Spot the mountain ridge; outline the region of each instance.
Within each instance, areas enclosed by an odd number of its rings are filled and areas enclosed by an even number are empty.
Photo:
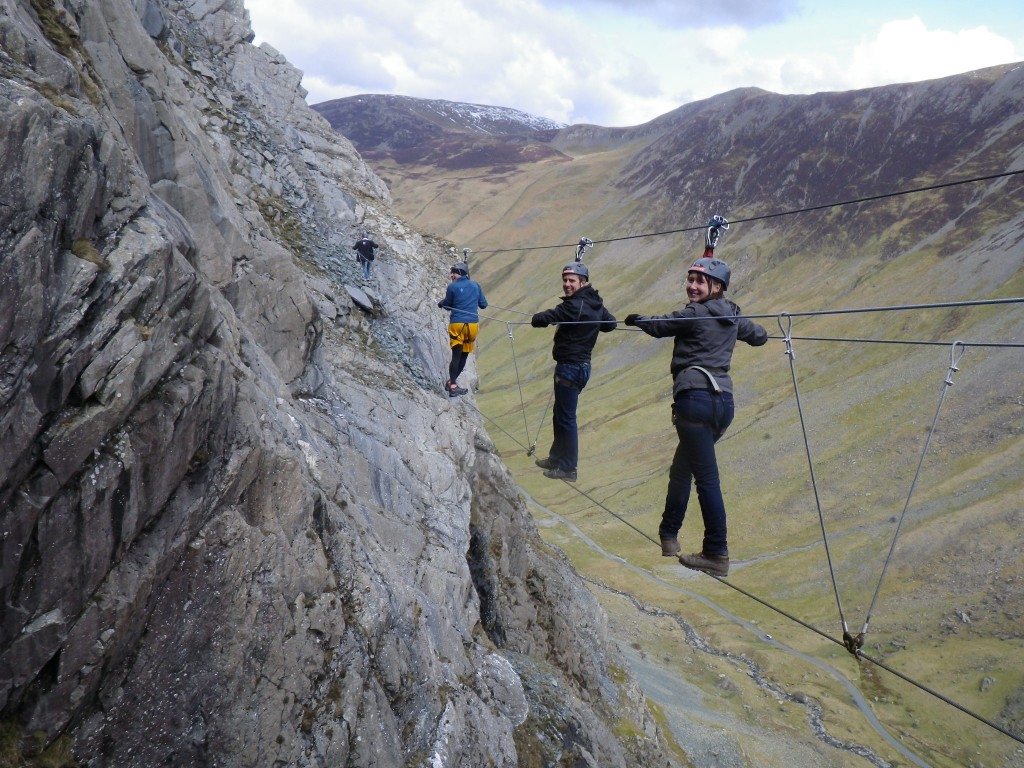
[[[492,165],[547,159],[558,154],[535,138],[558,130],[562,124],[509,108],[390,95],[360,95],[317,104],[312,107],[334,125],[344,127],[340,132],[348,136],[364,155],[372,157],[396,156],[403,162],[433,162],[452,168],[472,168],[482,162]]]
[[[1011,152],[1019,122],[1020,66],[1004,65],[953,78],[857,91],[784,97],[757,89],[739,89],[699,102],[684,105],[643,125],[626,128],[573,126],[526,135],[513,153],[504,148],[489,155],[495,144],[478,142],[462,130],[406,148],[401,156],[389,154],[376,138],[355,142],[391,186],[403,215],[427,229],[477,248],[529,244],[520,238],[499,244],[473,243],[458,227],[429,220],[435,209],[444,222],[465,207],[458,198],[479,201],[546,177],[555,180],[560,171],[543,168],[545,162],[579,165],[585,158],[623,152],[622,165],[603,167],[590,184],[595,199],[577,201],[577,207],[589,205],[591,218],[617,220],[612,230],[608,224],[575,225],[613,237],[681,227],[697,228],[714,211],[738,219],[931,185],[951,171],[928,166],[941,156],[958,165],[957,173],[984,176],[1007,168],[984,160]],[[834,233],[845,248],[867,243],[869,229],[851,227],[848,209],[836,209],[817,216],[818,241],[829,240],[832,216],[844,231]],[[940,117],[948,99],[974,105],[986,121],[998,118],[984,134],[981,126],[966,133]],[[809,246],[814,226],[792,230],[790,251]],[[551,236],[571,243],[579,237],[551,216]],[[875,230],[899,229],[897,205]],[[638,205],[642,216],[604,211],[604,198],[612,200],[627,214]],[[892,259],[906,232],[881,246]],[[958,206],[959,189],[935,195]],[[907,147],[889,137],[907,133],[917,138]],[[772,138],[755,146],[767,126],[771,126]],[[868,173],[872,184],[850,184]],[[345,134],[346,124],[335,119],[333,127]],[[410,190],[433,190],[420,199]],[[467,192],[479,183],[492,188]],[[362,128],[373,136],[372,120]],[[813,201],[803,190],[815,189]],[[1001,144],[988,150],[986,142]],[[775,230],[774,221],[762,226]]]

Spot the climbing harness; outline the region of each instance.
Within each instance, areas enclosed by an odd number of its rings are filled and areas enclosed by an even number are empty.
[[[688,366],[685,370],[695,370],[703,374],[708,380],[712,391],[718,394],[722,393],[721,387],[711,372],[703,367],[694,365],[692,366]]]

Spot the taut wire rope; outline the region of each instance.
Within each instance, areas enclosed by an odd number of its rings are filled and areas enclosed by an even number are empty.
[[[905,345],[950,347],[951,341],[899,339],[863,338],[849,337],[794,336],[789,337],[795,341],[804,341],[856,343]],[[958,341],[965,349],[970,347],[983,348],[995,348],[1024,349],[1024,343]],[[783,337],[769,335],[769,339],[778,339]]]
[[[795,351],[790,333],[792,329],[792,316],[783,313],[777,319],[786,347],[786,354],[789,360],[791,374],[794,390],[795,401],[801,427],[814,497],[829,571],[843,633],[844,644],[850,649],[852,640],[844,613],[826,528],[810,445],[801,399],[795,363]],[[782,324],[785,317],[786,325]]]
[[[507,335],[510,341],[513,362],[516,378],[516,382],[519,394],[523,419],[527,442],[530,442],[530,436],[528,423],[526,415],[526,408],[524,398],[523,389],[520,378],[515,349],[515,342],[512,330],[512,323],[506,323],[507,329]],[[528,455],[532,454],[535,447],[535,441],[527,451]]]
[[[959,370],[958,365],[966,350],[961,341],[957,341],[952,344],[950,351],[950,363],[933,419],[924,445],[920,459],[894,533],[891,545],[885,561],[872,599],[865,617],[861,631],[854,640],[857,649],[862,648],[864,637],[868,630],[869,622],[879,596],[883,582],[892,558],[900,531],[902,526],[915,489],[938,422],[939,415],[947,394],[953,383],[953,374]]]
[[[527,417],[527,409],[525,403],[523,387],[521,382],[515,350],[515,342],[512,330],[512,325],[522,325],[527,324],[522,322],[505,321],[485,315],[481,315],[482,319],[505,323],[507,331],[507,335],[510,340],[517,387],[519,394],[526,438],[529,447],[525,447],[528,456],[534,455],[538,439],[545,420],[547,411],[553,398],[553,390],[550,394],[535,435],[531,440]],[[530,313],[507,308],[489,305],[495,309],[522,315],[530,316]]]
[[[793,318],[834,316],[839,315],[958,308],[965,308],[1024,303],[1024,296],[987,299],[900,305],[889,305],[840,309],[797,311],[781,313],[773,312],[756,314],[744,312],[743,317],[750,319],[776,319],[782,315]],[[529,321],[506,321],[481,315],[482,318],[515,325],[530,325]],[[595,321],[563,321],[559,325],[589,324]],[[695,317],[691,318],[677,318],[681,321],[697,321],[710,320],[714,318]],[[1004,344],[999,346],[1024,346],[1020,344]],[[948,342],[932,342],[946,347]],[[635,331],[639,329],[626,328],[621,330]],[[530,313],[522,312],[518,314],[529,315]]]
[[[795,209],[730,220],[730,224],[748,223],[816,211],[930,191],[961,185],[1015,176],[1024,173],[1024,169],[935,184],[926,186],[867,196]],[[647,237],[662,236],[706,229],[706,225],[701,225],[647,233],[595,240],[590,241],[591,245],[616,242]],[[576,247],[579,243],[563,243],[560,244],[479,250],[475,253],[501,253],[517,251],[542,250],[569,247]]]
[[[885,576],[894,552],[897,539],[917,483],[946,394],[952,383],[952,375],[968,346],[989,346],[1022,347],[1018,344],[979,344],[957,341],[952,345],[950,368],[925,446],[913,480],[860,635],[854,639],[850,634],[843,609],[822,510],[796,373],[792,329],[793,318],[858,313],[992,305],[1024,302],[1024,297],[1002,299],[881,307],[758,315],[744,315],[748,318],[777,318],[786,346],[786,353],[789,358],[797,407],[799,414],[823,540],[843,633],[841,642],[809,624],[761,599],[718,576],[712,575],[716,580],[829,640],[842,645],[854,656],[874,664],[927,693],[1020,743],[1024,744],[1023,738],[864,653],[861,646]],[[756,222],[784,216],[873,201],[982,181],[988,181],[1022,174],[1024,170],[1018,170],[938,184],[732,220],[732,224]],[[572,483],[565,483],[577,492],[648,540],[657,545],[653,538]],[[640,238],[674,234],[705,229],[701,226],[589,241],[590,244],[615,242]],[[512,351],[527,437],[530,441],[524,397],[515,355],[512,325],[524,324],[504,321],[514,346]],[[570,247],[578,244],[553,245],[498,249],[476,253],[497,253]],[[939,342],[890,341],[866,339],[830,339],[807,337],[806,340],[874,342],[881,343],[934,344]],[[523,445],[496,422],[470,403],[471,407],[531,455],[537,443],[529,447]],[[523,315],[530,314],[516,310],[494,307]],[[783,327],[783,317],[787,320],[788,327]]]
[[[774,612],[831,642],[844,647],[856,657],[883,669],[911,685],[956,709],[966,715],[1019,743],[1024,744],[1024,739],[989,719],[971,710],[937,691],[863,652],[862,648],[855,646],[843,620],[844,634],[842,641],[781,608],[720,576],[709,574],[715,580]],[[658,543],[649,535],[577,485],[563,481],[566,485],[657,547]],[[512,441],[528,452],[530,448],[523,444],[494,420],[470,402],[466,401],[473,410],[487,421],[493,424]],[[781,328],[787,340],[787,355],[790,355],[792,337],[787,334],[787,329]],[[781,326],[783,316],[791,321],[792,315],[784,313],[776,316]],[[954,368],[957,357],[951,365],[950,376]],[[838,588],[835,596],[839,602]],[[825,536],[825,547],[829,547]],[[801,425],[804,418],[801,411]],[[795,355],[791,355],[791,365]],[[842,617],[841,604],[839,608]],[[962,346],[962,342],[955,342]]]

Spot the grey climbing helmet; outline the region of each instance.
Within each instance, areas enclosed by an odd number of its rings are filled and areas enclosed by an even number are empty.
[[[468,265],[464,262],[459,262],[454,264],[451,268],[451,273],[457,273],[461,275],[468,276],[469,272]]]
[[[731,270],[725,262],[717,258],[711,257],[704,257],[699,259],[689,268],[688,272],[697,272],[702,273],[716,280],[722,284],[724,290],[728,287],[731,276]]]
[[[561,273],[563,276],[567,274],[574,274],[580,277],[581,280],[589,282],[589,271],[585,264],[581,262],[575,262],[564,265]]]

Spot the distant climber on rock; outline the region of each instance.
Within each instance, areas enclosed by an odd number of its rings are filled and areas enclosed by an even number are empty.
[[[726,576],[729,570],[726,513],[721,490],[715,446],[734,418],[733,386],[729,373],[733,351],[737,340],[756,346],[764,345],[769,337],[765,328],[741,316],[740,307],[723,296],[730,283],[731,270],[724,261],[712,256],[699,258],[688,270],[685,287],[689,303],[683,308],[661,316],[628,315],[624,323],[657,338],[674,337],[671,371],[673,382],[672,422],[679,438],[670,469],[664,510],[659,532],[663,556],[677,556],[680,550],[677,537],[686,513],[692,482],[695,482],[704,524],[703,544],[699,552],[678,557],[683,566],[718,576]],[[706,251],[714,248],[709,227]]]
[[[437,305],[451,312],[448,328],[451,351],[451,359],[449,367],[449,378],[445,385],[445,390],[450,398],[465,394],[468,390],[459,386],[457,381],[474,349],[479,326],[479,310],[488,306],[483,290],[477,283],[470,279],[468,265],[464,262],[458,262],[451,267],[449,284],[444,297]]]
[[[359,240],[356,241],[352,249],[356,251],[356,261],[362,265],[364,273],[364,279],[369,282],[371,274],[371,265],[375,258],[375,250],[379,247],[373,240],[369,238],[366,232],[362,232]]]

